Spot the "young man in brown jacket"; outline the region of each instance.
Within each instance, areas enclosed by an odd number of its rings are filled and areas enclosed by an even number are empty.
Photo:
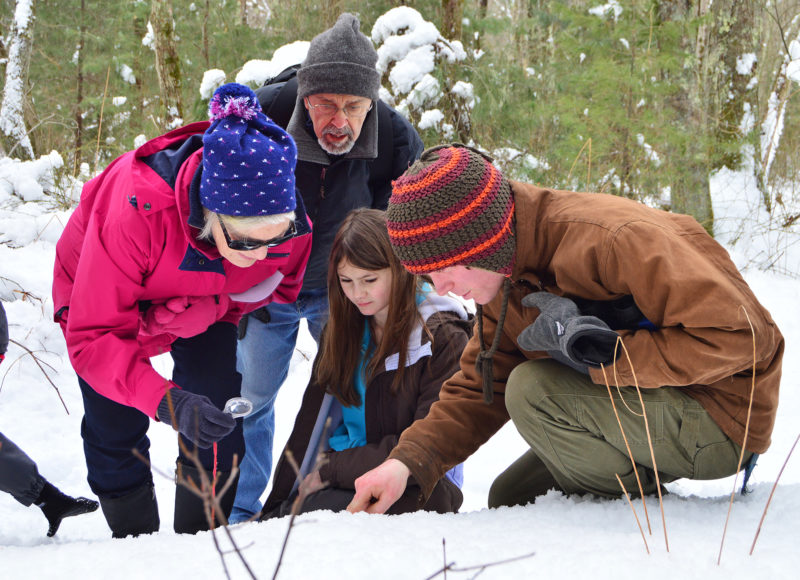
[[[478,326],[461,359],[461,370],[446,382],[430,413],[407,429],[387,460],[355,481],[356,494],[348,510],[382,513],[401,495],[411,475],[426,495],[446,470],[468,458],[510,418],[531,448],[494,481],[489,498],[489,506],[524,504],[553,487],[566,493],[591,493],[605,497],[620,497],[618,474],[628,491],[638,494],[636,478],[614,410],[615,406],[646,495],[658,488],[647,439],[652,440],[660,484],[681,478],[713,479],[735,474],[739,461],[767,451],[776,414],[784,340],[767,310],[759,303],[726,253],[692,217],[656,210],[630,200],[602,194],[553,191],[506,180],[484,155],[461,145],[431,148],[394,183],[387,216],[393,249],[408,271],[429,275],[438,291],[474,299],[478,307]],[[649,428],[649,438],[635,387],[639,385]]]

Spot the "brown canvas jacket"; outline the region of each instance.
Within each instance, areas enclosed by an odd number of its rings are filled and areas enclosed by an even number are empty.
[[[469,339],[471,324],[464,319],[466,312],[462,308],[461,316],[453,312],[436,312],[427,317],[426,324],[433,337],[433,346],[425,346],[430,342],[426,334],[422,331],[420,349],[424,353],[406,367],[403,384],[394,395],[390,390],[395,374],[395,370],[382,370],[366,386],[365,414],[367,445],[326,454],[326,462],[320,469],[320,478],[332,487],[353,490],[355,479],[384,461],[397,443],[401,433],[416,420],[426,416],[431,406],[438,398],[443,382],[453,375],[458,368],[460,356]],[[306,454],[316,452],[317,445],[311,438],[320,413],[328,413],[323,408],[324,388],[312,381],[308,386],[286,447],[300,463]],[[421,509],[444,512],[457,511],[464,496],[452,482],[440,476],[434,484],[437,490],[422,497],[418,487],[410,486],[408,497],[401,503],[402,511]],[[286,460],[284,451],[276,468],[273,490],[265,503],[264,511],[268,512],[290,496],[296,479],[294,471]],[[452,299],[435,297],[435,301],[455,303]],[[409,344],[410,350],[415,346],[413,342]],[[335,429],[332,425],[327,435]]]
[[[601,194],[553,191],[511,181],[515,201],[516,251],[508,309],[499,348],[493,359],[495,400],[490,406],[483,402],[481,381],[473,366],[480,348],[477,335],[472,337],[461,359],[461,369],[444,385],[440,398],[426,418],[406,430],[390,456],[405,463],[426,493],[449,467],[465,460],[509,419],[503,396],[507,376],[524,360],[545,357],[546,353],[521,351],[515,340],[522,330],[534,321],[538,310],[521,307],[521,299],[532,291],[543,290],[573,298],[608,301],[631,295],[646,318],[659,330],[620,330],[631,364],[623,352],[615,367],[619,386],[634,386],[634,372],[640,388],[678,387],[700,402],[725,433],[740,445],[743,441],[754,365],[753,356],[755,334],[755,386],[746,448],[759,454],[767,450],[776,414],[784,340],[767,310],[761,306],[725,251],[692,217],[656,210],[627,199]],[[483,308],[485,344],[492,343],[501,303],[500,295]],[[591,379],[599,385],[605,385],[601,369],[591,369]],[[607,369],[612,386],[613,369]]]

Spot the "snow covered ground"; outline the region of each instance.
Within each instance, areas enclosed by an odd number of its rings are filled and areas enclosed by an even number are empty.
[[[799,432],[800,305],[797,279],[751,268],[745,278],[778,322],[787,342],[779,413],[771,450],[761,458],[752,479],[753,494],[736,497],[719,566],[717,562],[733,480],[674,483],[663,503],[669,548],[667,552],[657,499],[647,500],[653,535],[646,534],[649,556],[627,502],[565,497],[555,492],[526,507],[486,510],[486,496],[492,479],[524,450],[524,443],[509,425],[465,463],[465,501],[461,514],[447,515],[368,516],[319,512],[299,517],[291,534],[279,577],[405,578],[424,579],[438,572],[446,561],[464,569],[522,556],[528,557],[487,568],[480,578],[550,577],[608,579],[702,578],[707,579],[796,578],[800,563],[798,524],[800,520],[800,450],[795,453],[782,475],[752,557],[748,553],[773,484]],[[25,203],[0,188],[0,294],[9,317],[11,338],[32,350],[58,389],[67,411],[31,356],[13,343],[0,370],[0,430],[36,460],[43,475],[68,494],[90,496],[80,438],[81,398],[60,331],[52,321],[51,285],[54,247],[69,213],[49,210],[40,202]],[[6,494],[0,494],[0,578],[220,578],[249,576],[223,533],[217,533],[224,559],[218,554],[211,532],[182,537],[171,532],[174,485],[170,477],[176,453],[175,433],[162,424],[153,424],[150,434],[162,525],[158,535],[113,541],[100,511],[64,521],[55,539],[45,538],[46,522],[38,507],[25,508]],[[229,529],[254,575],[262,579],[273,575],[289,520],[236,525]],[[748,183],[729,173],[715,181],[715,212],[720,224],[746,225],[737,229],[738,245],[730,249],[738,264],[752,264],[753,248],[769,252],[769,242],[746,223],[758,217],[721,196],[733,187],[750,199]],[[303,332],[289,379],[279,395],[277,447],[282,448],[306,383],[315,348],[308,334]],[[462,572],[448,571],[451,578],[473,578],[479,568]],[[163,373],[169,373],[168,357],[154,361]],[[636,504],[639,519],[645,524],[641,503]],[[789,255],[799,244],[789,243]]]

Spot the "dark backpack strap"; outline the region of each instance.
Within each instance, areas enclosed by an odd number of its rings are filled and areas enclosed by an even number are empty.
[[[297,64],[286,68],[277,75],[265,81],[264,85],[255,92],[265,114],[281,127],[286,128],[293,112],[297,95],[297,81],[296,74],[301,65]]]
[[[377,108],[378,120],[378,150],[377,157],[371,167],[369,180],[371,184],[382,184],[390,182],[394,176],[392,175],[393,167],[393,129],[390,108],[378,100]]]
[[[297,93],[297,79],[295,77],[283,83],[272,84],[259,88],[256,93],[264,113],[277,124],[285,129],[288,125],[294,109]]]
[[[265,81],[264,86],[274,84],[285,82],[296,76],[297,72],[302,65],[298,63],[287,67],[275,76]]]
[[[266,115],[271,118],[284,129],[287,127],[295,106],[297,95],[297,79],[296,76],[286,82],[279,91],[266,112]]]

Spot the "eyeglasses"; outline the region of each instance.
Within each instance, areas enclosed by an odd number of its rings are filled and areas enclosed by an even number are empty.
[[[263,247],[269,248],[278,246],[288,241],[296,236],[296,227],[293,221],[288,230],[280,236],[267,240],[250,240],[232,239],[228,233],[226,228],[219,214],[216,214],[228,247],[233,250],[238,251],[251,251]]]
[[[368,103],[363,102],[351,103],[347,104],[343,107],[339,107],[338,105],[331,103],[311,104],[307,97],[306,102],[308,108],[325,117],[332,117],[336,115],[338,111],[342,110],[346,118],[358,119],[363,117],[372,109],[373,105],[372,100]]]

